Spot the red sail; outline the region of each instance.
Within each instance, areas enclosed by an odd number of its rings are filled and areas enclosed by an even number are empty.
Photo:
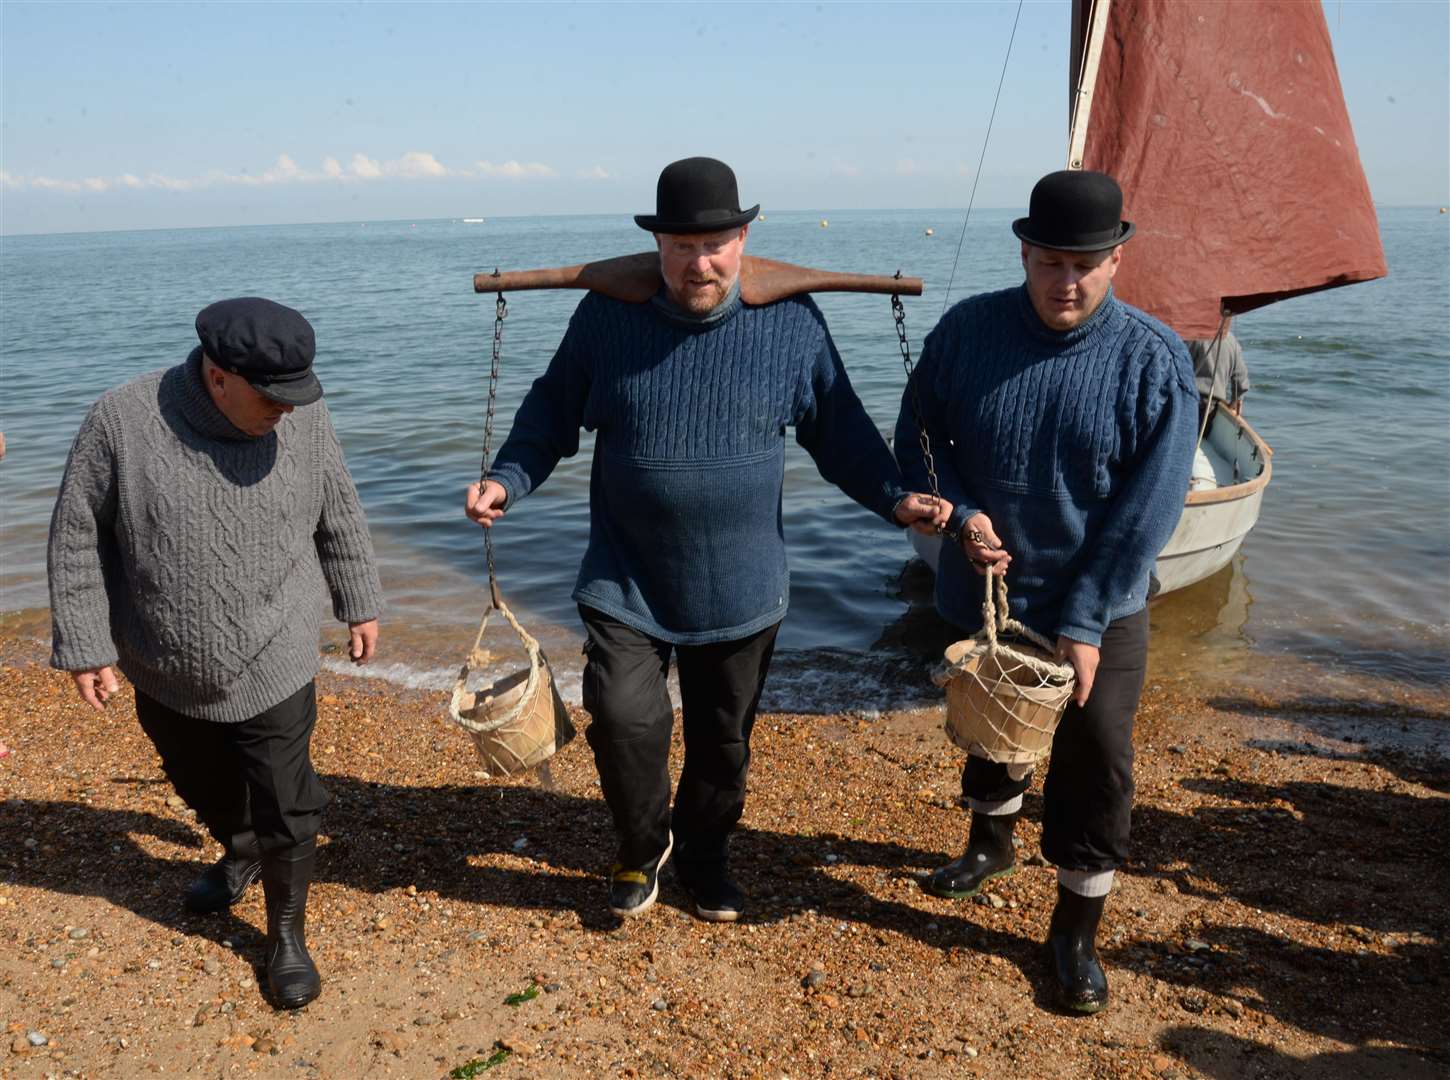
[[[1138,225],[1114,283],[1120,297],[1162,319],[1185,338],[1211,338],[1219,323],[1220,306],[1239,313],[1306,292],[1378,278],[1387,273],[1371,196],[1359,160],[1320,3],[1192,3],[1181,0],[1112,0],[1091,112],[1083,167],[1115,175],[1125,190],[1125,217]]]

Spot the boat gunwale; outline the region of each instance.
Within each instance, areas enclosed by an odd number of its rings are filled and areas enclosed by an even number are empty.
[[[1263,467],[1258,476],[1236,484],[1198,491],[1190,491],[1185,498],[1185,508],[1228,502],[1247,498],[1261,491],[1271,479],[1273,450],[1242,417],[1225,409],[1220,412],[1239,427],[1241,431],[1248,436],[1254,446],[1260,451]]]

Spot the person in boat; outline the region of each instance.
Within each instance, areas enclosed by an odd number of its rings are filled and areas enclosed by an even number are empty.
[[[1106,1005],[1109,987],[1093,942],[1113,876],[1128,854],[1133,758],[1132,727],[1145,672],[1149,622],[1145,605],[1151,568],[1181,514],[1194,449],[1196,393],[1186,350],[1172,330],[1115,297],[1110,286],[1134,226],[1121,220],[1122,190],[1107,174],[1066,170],[1045,176],[1032,190],[1029,216],[1014,221],[1026,279],[1021,286],[966,299],[953,307],[927,338],[914,378],[943,496],[955,505],[947,531],[960,531],[961,543],[942,543],[935,594],[940,614],[969,632],[982,626],[980,573],[1006,574],[1012,617],[1056,643],[1056,653],[1076,671],[1076,689],[1058,728],[1044,789],[1043,854],[1057,866],[1058,890],[1048,940],[1059,997],[1072,1010],[1093,1013]],[[964,899],[1015,868],[1012,835],[1030,779],[1028,772],[969,755],[961,778],[964,800],[972,812],[965,854],[931,873],[922,884],[935,895]],[[910,385],[897,424],[895,446],[908,486],[925,476]]]
[[[1231,330],[1231,316],[1224,319],[1224,330],[1216,339],[1190,340],[1185,342],[1193,365],[1200,402],[1200,426],[1208,411],[1220,405],[1236,416],[1242,416],[1243,400],[1250,387],[1243,348]]]
[[[266,299],[241,298],[214,302],[196,316],[199,344],[183,363],[135,379],[104,394],[88,412],[71,449],[50,526],[48,563],[53,629],[52,665],[71,673],[82,700],[99,711],[118,690],[117,666],[134,684],[136,714],[177,793],[226,851],[185,893],[184,905],[197,914],[223,911],[261,877],[267,910],[266,979],[273,1004],[297,1008],[319,995],[321,979],[306,947],[304,922],[321,814],[329,798],[310,762],[323,585],[330,592],[334,615],[350,627],[350,655],[361,664],[374,656],[382,597],[367,524],[313,370],[315,333],[302,314]]]
[[[587,735],[619,840],[609,881],[608,906],[618,916],[638,916],[655,904],[660,869],[674,852],[676,874],[702,920],[737,920],[747,899],[729,872],[728,840],[744,808],[751,731],[789,593],[781,507],[786,429],[791,426],[825,478],[888,522],[934,528],[950,508],[905,490],[890,450],[860,403],[817,306],[805,295],[753,307],[740,298],[741,260],[757,206],[741,210],[734,172],[718,159],[690,158],[667,165],[658,178],[656,212],[634,217],[657,241],[661,287],[647,303],[629,303],[592,292],[581,301],[547,370],[529,390],[485,483],[467,489],[468,517],[489,528],[546,480],[560,459],[577,454],[581,428],[596,432],[590,487],[590,536],[573,592],[586,632],[583,704],[593,717]],[[669,763],[673,716],[666,680],[672,655],[679,671],[685,760],[671,813]]]

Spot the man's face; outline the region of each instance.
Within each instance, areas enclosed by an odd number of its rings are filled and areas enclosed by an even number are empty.
[[[1035,311],[1045,325],[1058,332],[1071,330],[1080,325],[1094,313],[1105,297],[1121,259],[1122,246],[1095,252],[1070,252],[1036,246],[1023,242],[1021,250],[1028,292]]]
[[[660,256],[661,273],[670,299],[679,306],[695,314],[706,314],[723,302],[739,275],[748,226],[704,234],[655,234]]]
[[[203,374],[209,393],[217,407],[238,430],[255,437],[261,437],[271,432],[285,415],[293,411],[294,406],[276,402],[257,391],[243,378],[209,363],[204,366]]]

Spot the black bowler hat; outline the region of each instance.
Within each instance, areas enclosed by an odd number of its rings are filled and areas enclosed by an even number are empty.
[[[281,404],[304,406],[322,397],[322,388],[311,368],[315,352],[314,328],[295,310],[263,298],[245,297],[219,301],[204,308],[197,316],[195,325],[204,353],[221,368],[242,377],[261,394]]]
[[[657,207],[655,215],[636,215],[634,220],[641,228],[655,233],[676,234],[710,233],[739,227],[751,221],[760,209],[759,204],[745,211],[740,209],[736,178],[729,166],[715,158],[695,157],[674,162],[664,168],[657,182]]]
[[[1064,170],[1051,173],[1039,180],[1031,192],[1028,217],[1015,220],[1011,228],[1019,238],[1036,246],[1058,250],[1088,252],[1112,248],[1130,238],[1136,229],[1132,223],[1121,220],[1122,192],[1117,182],[1104,172]]]

